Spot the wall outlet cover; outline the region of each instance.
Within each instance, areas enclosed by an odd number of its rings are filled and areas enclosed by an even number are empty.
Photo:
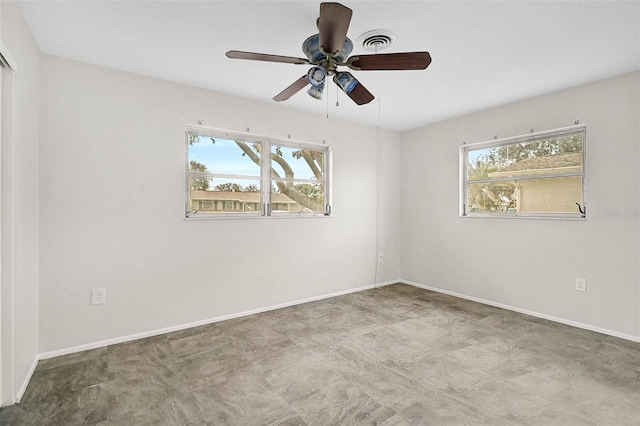
[[[91,303],[92,305],[105,304],[106,302],[106,293],[105,288],[94,288],[91,292]]]

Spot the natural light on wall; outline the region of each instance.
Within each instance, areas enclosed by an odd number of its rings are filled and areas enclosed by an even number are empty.
[[[529,134],[510,138],[460,146],[460,215],[464,217],[517,217],[540,218],[569,218],[586,219],[585,175],[586,128],[583,124],[560,129]]]

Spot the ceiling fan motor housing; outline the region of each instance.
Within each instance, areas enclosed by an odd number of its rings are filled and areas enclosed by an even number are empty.
[[[303,53],[306,55],[310,63],[314,64],[318,64],[327,58],[327,54],[320,49],[319,40],[319,34],[314,34],[306,39],[303,43],[302,48]],[[353,49],[353,42],[347,37],[342,48],[336,55],[331,55],[337,62],[342,63],[345,61]]]

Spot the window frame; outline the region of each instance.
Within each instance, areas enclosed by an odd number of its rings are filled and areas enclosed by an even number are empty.
[[[586,124],[577,124],[577,125],[504,138],[470,144],[464,144],[459,147],[459,217],[502,218],[549,219],[576,220],[587,220],[587,193],[586,189],[587,175],[586,159],[587,145]],[[512,178],[502,177],[474,180],[468,180],[468,152],[483,149],[487,149],[560,137],[582,133],[582,166],[580,172],[573,172],[550,174],[532,174],[517,176]],[[576,205],[576,213],[547,212],[500,212],[488,213],[468,211],[468,189],[471,184],[494,182],[535,180],[534,179],[546,180],[569,177],[581,177],[582,214]]]
[[[189,125],[185,131],[185,220],[276,218],[307,218],[330,217],[332,212],[331,200],[332,172],[332,149],[324,143],[320,144],[255,134],[201,126]],[[191,134],[215,138],[237,140],[250,143],[259,144],[261,153],[270,152],[273,146],[320,151],[324,152],[324,167],[322,171],[323,180],[296,178],[272,178],[271,173],[271,154],[266,160],[260,155],[260,177],[255,176],[231,175],[213,172],[190,172],[189,141]],[[191,177],[222,178],[243,178],[249,180],[258,178],[260,183],[260,199],[259,208],[256,212],[226,211],[222,213],[191,211],[189,182]],[[304,211],[298,212],[272,211],[272,184],[277,180],[308,183],[319,183],[324,185],[323,198],[323,211],[311,212]]]

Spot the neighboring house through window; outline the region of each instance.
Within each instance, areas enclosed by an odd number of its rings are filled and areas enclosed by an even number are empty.
[[[462,146],[460,150],[461,162],[460,196],[461,200],[460,216],[523,217],[554,218],[586,218],[585,173],[585,145],[586,127],[581,125],[556,130]]]

